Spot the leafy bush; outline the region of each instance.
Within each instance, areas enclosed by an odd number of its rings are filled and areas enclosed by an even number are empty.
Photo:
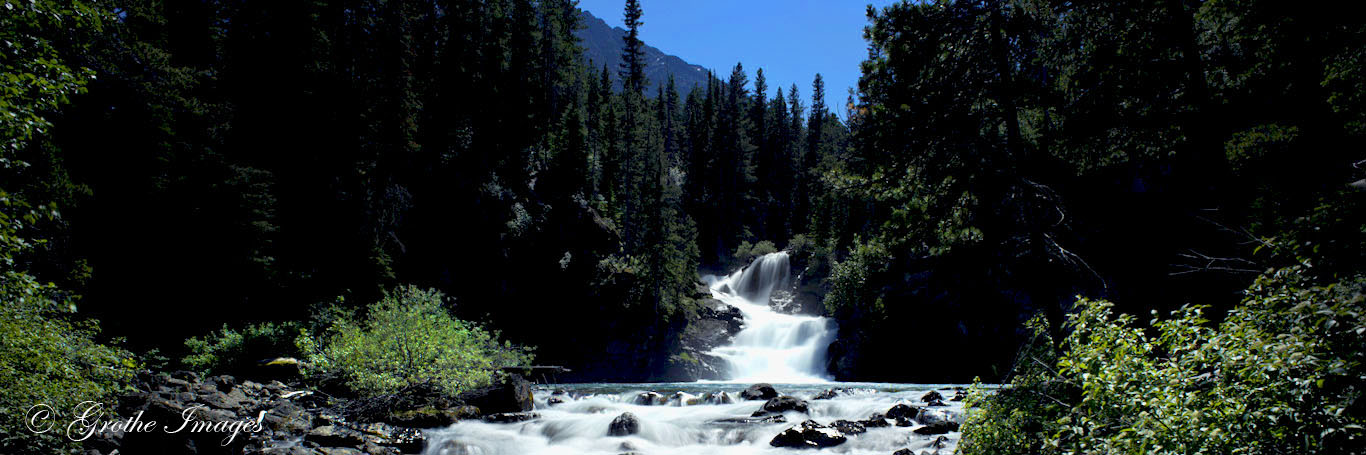
[[[529,350],[498,339],[498,335],[475,324],[455,318],[446,307],[443,294],[435,290],[423,290],[413,286],[403,286],[390,292],[380,301],[369,306],[364,320],[341,320],[333,325],[317,347],[311,360],[318,373],[340,377],[350,389],[365,396],[381,395],[416,386],[433,387],[452,395],[491,384],[499,367],[526,365],[533,359]]]
[[[239,331],[225,325],[218,331],[210,333],[202,337],[192,337],[185,341],[189,354],[180,361],[185,367],[202,373],[239,375],[248,372],[261,360],[276,357],[295,357],[301,355],[295,340],[303,334],[303,329],[298,323],[290,322],[279,323],[267,322],[256,324],[249,324]]]
[[[75,304],[52,286],[40,284],[29,275],[6,270],[0,276],[0,385],[0,445],[0,453],[56,453],[73,452],[79,447],[59,435],[60,430],[38,435],[26,428],[23,418],[31,407],[44,404],[54,411],[54,423],[57,416],[69,416],[80,402],[89,400],[107,403],[126,388],[138,366],[129,351],[97,341],[99,330],[95,322],[74,319]]]
[[[794,256],[801,256],[807,254],[813,253],[816,247],[815,242],[803,234],[797,234],[791,238],[785,250]]]
[[[764,240],[751,245],[748,241],[743,241],[737,247],[734,256],[736,259],[747,262],[764,255],[774,253],[778,251],[774,243],[770,241]]]
[[[1028,320],[1026,327],[1032,331],[1033,337],[1021,350],[1016,360],[1011,382],[1007,387],[993,391],[976,382],[970,389],[964,406],[970,410],[964,423],[960,449],[965,454],[1043,454],[1043,443],[1058,431],[1057,420],[1067,408],[1063,400],[1071,394],[1067,389],[1069,384],[1056,380],[1055,365],[1058,353],[1053,339],[1049,334],[1047,321],[1041,314]]]
[[[1366,449],[1362,395],[1366,390],[1366,301],[1366,277],[1324,286],[1311,285],[1298,265],[1260,277],[1248,291],[1248,297],[1217,326],[1211,326],[1200,306],[1185,307],[1165,319],[1154,319],[1151,333],[1135,325],[1133,316],[1114,313],[1109,302],[1082,299],[1067,324],[1071,332],[1061,346],[1056,364],[1015,379],[1023,384],[997,396],[975,399],[961,448],[965,454],[1051,453],[1290,453],[1363,453]],[[1028,422],[1043,422],[1032,433]],[[1017,398],[1030,394],[1040,397],[1031,401]],[[1063,384],[1049,390],[1046,384]]]
[[[833,265],[830,279],[830,292],[825,296],[824,304],[830,314],[849,314],[860,313],[870,317],[884,317],[885,313],[883,300],[877,293],[870,280],[875,274],[884,272],[893,255],[884,244],[876,240],[864,242],[856,240],[848,258]]]

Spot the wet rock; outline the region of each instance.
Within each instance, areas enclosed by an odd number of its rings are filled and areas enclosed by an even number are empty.
[[[490,423],[498,423],[502,424],[522,422],[540,418],[540,414],[528,412],[520,412],[516,413],[503,413],[488,415],[483,417],[483,421]]]
[[[814,400],[824,400],[836,398],[844,389],[832,389],[827,389],[819,393],[812,398]]]
[[[903,416],[895,418],[895,426],[900,427],[911,427],[915,425],[915,421],[907,417]]]
[[[331,425],[326,425],[311,429],[305,437],[305,440],[325,447],[332,447],[355,446],[361,445],[364,441],[359,433],[343,427]]]
[[[794,411],[804,413],[808,413],[808,402],[791,396],[782,396],[768,400],[763,406],[761,410],[772,413],[781,413],[790,411]]]
[[[421,408],[394,412],[383,419],[387,423],[398,426],[417,428],[433,428],[449,426],[461,420],[478,418],[481,413],[477,407],[471,406],[463,406],[447,408],[430,406]]]
[[[939,449],[943,448],[950,440],[945,436],[938,436],[935,440],[931,442],[930,446]]]
[[[315,452],[319,455],[364,455],[364,452],[354,448],[344,447],[318,447]]]
[[[211,386],[203,388],[206,393],[201,394],[196,401],[216,409],[235,410],[240,410],[242,406],[241,400],[217,390]]]
[[[712,421],[713,424],[728,425],[745,425],[762,424],[787,423],[786,417],[780,414],[764,415],[746,417],[739,417],[719,419]]]
[[[645,406],[651,406],[663,404],[666,402],[665,398],[661,394],[651,391],[649,392],[643,392],[637,395],[633,400],[633,404]]]
[[[506,375],[495,385],[478,390],[465,393],[460,396],[460,401],[476,407],[486,414],[526,412],[534,409],[534,403],[531,384],[519,376],[513,375]]]
[[[556,396],[551,396],[547,401],[547,406],[553,406],[565,403],[565,401],[563,398]]]
[[[700,404],[702,401],[700,397],[689,394],[685,392],[679,391],[674,394],[669,398],[668,402],[676,406],[690,406]]]
[[[795,426],[788,428],[776,436],[770,441],[770,445],[776,447],[803,448],[825,448],[842,444],[847,441],[847,437],[838,430],[822,425],[812,420],[806,420]]]
[[[779,395],[775,388],[770,384],[765,383],[753,384],[748,388],[740,393],[740,397],[745,400],[768,400],[778,397]]]
[[[426,441],[422,431],[414,428],[399,428],[381,423],[374,423],[361,426],[359,430],[365,440],[366,453],[382,452],[405,453],[421,453]]]
[[[921,401],[927,402],[936,401],[942,401],[943,397],[938,391],[932,390],[925,394],[921,397]]]
[[[911,406],[904,404],[897,404],[888,410],[885,414],[886,418],[895,420],[905,417],[903,418],[913,419],[921,413],[921,409],[916,407]]]
[[[914,452],[907,448],[903,448],[898,450],[892,453],[894,454],[891,455],[914,455]]]
[[[243,453],[246,455],[316,455],[316,452],[302,445],[289,445],[291,446],[277,447],[249,448]]]
[[[838,420],[829,425],[833,428],[846,435],[854,435],[866,433],[866,428],[862,423],[848,420]]]
[[[926,394],[921,397],[921,400],[927,403],[927,406],[934,407],[946,406],[943,396],[938,392],[932,390]]]
[[[859,422],[867,428],[877,428],[888,427],[891,425],[883,414],[873,413],[869,418],[859,421]]]
[[[952,421],[940,421],[917,428],[912,432],[922,435],[937,435],[959,430],[959,424]]]
[[[164,381],[162,390],[169,390],[185,392],[190,392],[193,388],[189,382],[183,379],[173,377],[164,379]]]
[[[626,412],[613,419],[609,426],[608,433],[609,436],[626,436],[636,434],[640,431],[640,422],[636,416],[630,412]]]
[[[724,392],[714,392],[704,395],[703,402],[707,404],[732,404],[734,401],[730,395]]]
[[[266,429],[283,435],[300,435],[308,432],[311,426],[310,418],[301,406],[291,402],[283,401],[267,412],[262,421]]]
[[[964,390],[959,389],[955,393],[954,397],[949,400],[957,402],[962,401],[966,398],[967,394]]]
[[[949,416],[941,412],[927,409],[916,416],[915,420],[921,424],[930,425],[939,424],[952,421],[953,419]]]

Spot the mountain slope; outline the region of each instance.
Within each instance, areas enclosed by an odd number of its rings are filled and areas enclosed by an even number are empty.
[[[621,55],[624,45],[623,38],[626,33],[625,29],[610,26],[603,20],[594,16],[586,11],[581,11],[581,20],[585,27],[576,33],[585,49],[584,58],[600,71],[604,64],[607,66],[615,87],[620,90],[618,70],[622,61]],[[694,87],[705,87],[708,76],[708,70],[698,65],[691,64],[676,56],[668,55],[647,43],[644,47],[646,65],[645,74],[649,82],[646,92],[653,96],[657,87],[667,84],[669,75],[673,74],[677,88],[681,95],[685,95]]]

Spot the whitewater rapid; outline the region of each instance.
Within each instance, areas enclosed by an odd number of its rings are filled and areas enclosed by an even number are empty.
[[[818,450],[775,447],[770,443],[778,433],[809,418],[825,425],[838,420],[862,420],[885,412],[900,403],[925,409],[925,418],[963,421],[962,402],[949,402],[943,407],[928,407],[920,398],[930,390],[937,390],[947,398],[955,395],[952,385],[916,385],[857,383],[834,384],[774,384],[779,393],[805,399],[810,405],[807,413],[791,411],[782,414],[786,422],[736,423],[763,407],[764,400],[745,401],[739,397],[746,384],[658,383],[654,384],[575,384],[539,387],[534,393],[535,419],[515,423],[461,422],[447,428],[428,431],[424,455],[618,455],[630,452],[643,455],[787,455],[825,453],[856,455],[890,455],[897,450],[909,449],[916,454],[952,454],[960,437],[957,431],[941,435],[924,435],[913,432],[925,425],[898,426],[889,420],[886,427],[868,428],[866,433],[849,435],[846,443]],[[639,432],[628,436],[608,435],[613,420],[628,412],[639,419]],[[832,399],[815,399],[833,386],[839,390]],[[643,393],[660,401],[641,400]]]
[[[826,350],[835,338],[837,330],[834,321],[823,317],[785,314],[774,311],[771,300],[792,299],[791,266],[786,251],[762,255],[747,266],[725,277],[709,276],[704,277],[714,298],[740,310],[744,317],[744,326],[729,345],[717,348],[710,353],[728,361],[728,380],[735,382],[813,383],[827,382],[830,378],[826,370]]]

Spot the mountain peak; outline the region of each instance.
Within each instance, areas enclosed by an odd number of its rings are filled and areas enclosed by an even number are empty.
[[[584,48],[584,59],[593,67],[599,70],[606,64],[615,89],[620,90],[621,84],[617,70],[622,62],[621,56],[624,45],[625,30],[619,27],[612,27],[605,21],[584,10],[579,11],[584,28],[575,32]],[[645,75],[649,85],[645,93],[653,96],[657,87],[666,85],[670,74],[674,76],[676,88],[684,96],[695,87],[704,87],[707,82],[709,70],[699,65],[691,64],[679,57],[667,54],[645,42],[643,48],[646,65]]]

